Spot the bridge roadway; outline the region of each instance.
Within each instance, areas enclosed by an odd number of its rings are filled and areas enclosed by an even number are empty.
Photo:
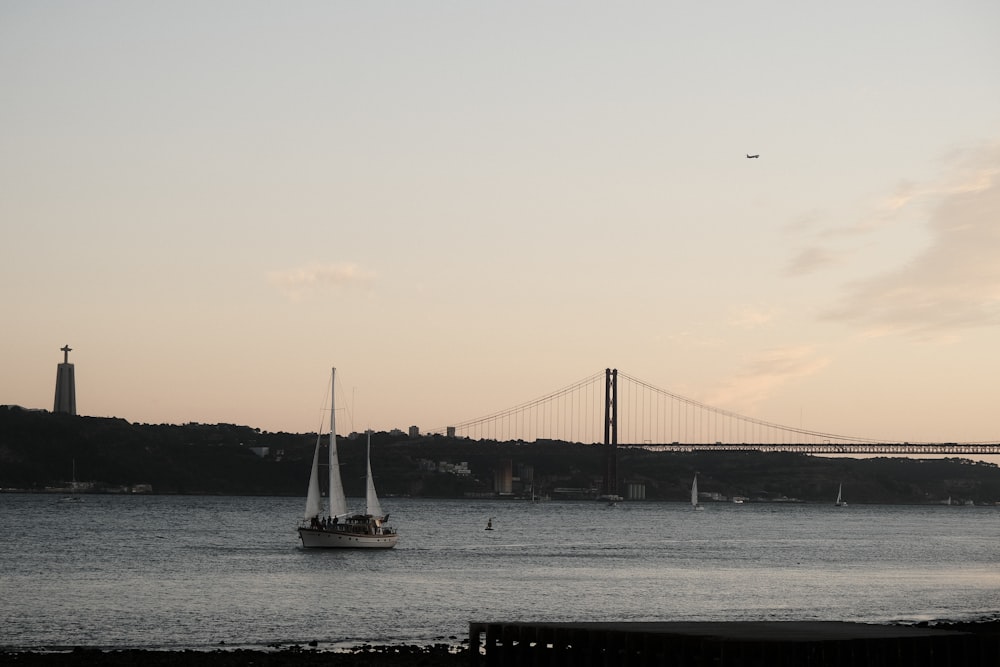
[[[773,444],[751,443],[683,443],[676,442],[668,444],[623,444],[619,443],[619,447],[643,448],[652,451],[672,452],[723,451],[793,452],[817,454],[836,454],[933,455],[957,456],[962,455],[1000,455],[1000,443],[851,443]]]

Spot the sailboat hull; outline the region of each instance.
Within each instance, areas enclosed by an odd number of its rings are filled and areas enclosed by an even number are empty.
[[[396,545],[398,537],[396,534],[368,534],[300,527],[298,533],[304,548],[364,548],[387,549],[392,548]]]

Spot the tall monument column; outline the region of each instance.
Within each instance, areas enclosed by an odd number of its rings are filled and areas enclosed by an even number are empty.
[[[54,405],[53,412],[76,415],[75,378],[74,365],[68,362],[68,354],[72,349],[67,345],[60,349],[64,352],[64,362],[58,365]]]

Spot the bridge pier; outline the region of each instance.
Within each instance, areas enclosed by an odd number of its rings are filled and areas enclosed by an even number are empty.
[[[618,412],[617,389],[617,369],[605,369],[605,414],[604,443],[606,451],[605,458],[605,469],[603,483],[603,494],[607,496],[618,496],[617,450],[618,442],[618,424],[617,420]]]

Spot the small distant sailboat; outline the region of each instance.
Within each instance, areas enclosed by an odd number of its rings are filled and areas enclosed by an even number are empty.
[[[698,494],[697,473],[696,473],[692,483],[691,492],[691,505],[694,510],[704,510],[704,508],[698,501]]]
[[[388,525],[389,515],[383,513],[375,490],[370,463],[370,431],[368,435],[366,481],[366,508],[364,513],[349,514],[342,482],[336,440],[335,408],[334,391],[336,370],[334,367],[331,380],[331,409],[329,443],[329,487],[328,491],[329,507],[328,516],[321,518],[322,508],[319,479],[321,435],[317,436],[308,489],[304,520],[297,529],[303,548],[374,548],[387,549],[395,546],[398,538],[396,531]]]
[[[494,530],[492,523],[492,521],[493,517],[490,517],[485,528],[486,531],[490,531]]]
[[[549,500],[549,497],[544,495],[539,495],[535,490],[533,482],[530,487],[530,502],[537,504],[538,503]]]
[[[66,503],[79,503],[84,501],[79,494],[80,485],[77,481],[76,477],[75,458],[72,461],[72,470],[71,493],[72,495],[61,498],[59,502]]]
[[[838,488],[837,498],[835,502],[835,506],[840,507],[847,507],[847,502],[842,499],[842,482]]]

